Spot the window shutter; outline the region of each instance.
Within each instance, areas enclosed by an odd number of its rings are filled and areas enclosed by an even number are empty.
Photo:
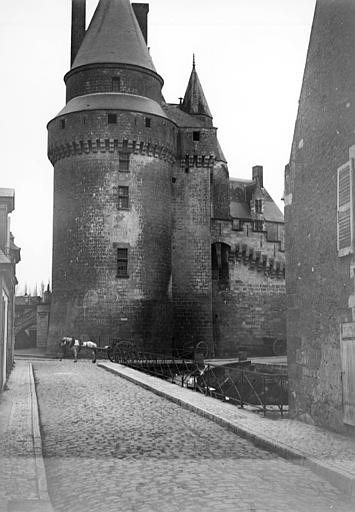
[[[353,208],[352,204],[353,170],[353,160],[351,160],[337,169],[337,248],[339,257],[347,255],[353,252]]]

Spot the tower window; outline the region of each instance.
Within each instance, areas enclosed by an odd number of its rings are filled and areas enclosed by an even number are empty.
[[[145,126],[148,128],[152,127],[151,126],[151,118],[145,118]]]
[[[194,131],[193,134],[193,141],[200,141],[200,132],[198,131]]]
[[[129,172],[130,154],[130,153],[122,151],[120,151],[119,154],[119,171],[122,172]]]
[[[119,186],[118,189],[118,209],[124,210],[128,209],[129,205],[129,187],[127,186]]]
[[[121,89],[121,84],[120,77],[113,77],[112,80],[112,91],[115,92],[119,92]]]
[[[66,124],[66,120],[64,119],[63,118],[60,122],[61,129],[65,129]]]
[[[262,212],[262,200],[260,199],[256,199],[255,202],[255,213],[257,213],[261,214]]]
[[[128,277],[128,249],[126,248],[117,248],[117,276],[115,277]]]
[[[108,114],[108,124],[117,124],[117,114]]]

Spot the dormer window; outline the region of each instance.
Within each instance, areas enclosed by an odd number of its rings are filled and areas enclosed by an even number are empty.
[[[256,199],[255,202],[255,213],[260,214],[262,213],[262,200],[260,199]]]
[[[264,224],[262,220],[255,220],[254,223],[254,232],[263,232],[264,230]]]

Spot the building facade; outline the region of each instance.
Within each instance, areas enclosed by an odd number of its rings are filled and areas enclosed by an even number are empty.
[[[355,136],[355,4],[349,0],[319,0],[316,6],[302,87],[290,161],[285,174],[285,207],[287,280],[287,331],[291,412],[295,417],[342,432],[355,432],[355,356],[354,227],[353,215]]]
[[[15,267],[20,260],[20,250],[14,243],[14,239],[10,229],[10,222],[9,215],[14,210],[15,194],[13,189],[0,188],[0,391],[4,386],[13,364],[14,356],[15,328],[14,330],[15,312],[15,288],[17,283]]]
[[[54,215],[52,297],[48,343],[48,350],[54,349],[63,334],[89,338],[104,343],[115,337],[133,340],[137,346],[147,350],[168,352],[193,348],[202,341],[211,355],[237,352],[243,341],[251,346],[254,334],[262,338],[263,292],[267,289],[274,305],[284,291],[284,263],[282,241],[282,215],[268,195],[262,185],[262,169],[258,167],[251,181],[241,186],[230,180],[226,161],[217,138],[217,132],[194,64],[184,97],[179,104],[167,104],[162,94],[163,80],[155,69],[147,47],[147,4],[132,4],[127,0],[100,0],[89,27],[85,31],[85,0],[73,0],[72,43],[71,69],[66,75],[67,105],[48,125],[48,156],[54,167]],[[239,321],[233,324],[232,317],[242,315],[242,295],[254,294],[257,288],[260,297],[252,301],[260,314],[259,324],[254,328],[252,320],[244,322],[244,332],[249,331],[249,342],[242,333],[239,340],[230,335],[227,350],[222,347],[228,320],[235,333]],[[267,317],[279,318],[274,325],[267,321],[268,334],[273,338],[285,333],[284,309],[275,313],[271,305]],[[243,203],[248,212],[246,218],[231,214],[231,208],[238,203],[237,187],[244,191]],[[241,284],[253,275],[251,289],[243,290]],[[239,296],[240,305],[233,308],[228,304]],[[237,277],[243,260],[244,278]],[[273,215],[268,216],[267,210],[272,202]]]

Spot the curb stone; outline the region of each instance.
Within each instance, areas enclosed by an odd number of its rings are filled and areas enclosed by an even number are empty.
[[[349,497],[355,502],[355,476],[325,463],[280,441],[252,431],[237,423],[208,410],[202,406],[197,406],[189,402],[189,395],[192,391],[176,386],[176,385],[127,367],[117,364],[113,367],[106,363],[97,363],[97,366],[107,371],[119,376],[180,406],[212,421],[230,430],[244,438],[249,440],[259,447],[274,453],[289,461],[306,467],[310,469],[321,477],[327,480]],[[176,389],[179,389],[179,394],[183,393],[184,398],[176,396]],[[252,414],[243,410],[243,414]],[[207,397],[211,400],[217,400],[211,397]]]

